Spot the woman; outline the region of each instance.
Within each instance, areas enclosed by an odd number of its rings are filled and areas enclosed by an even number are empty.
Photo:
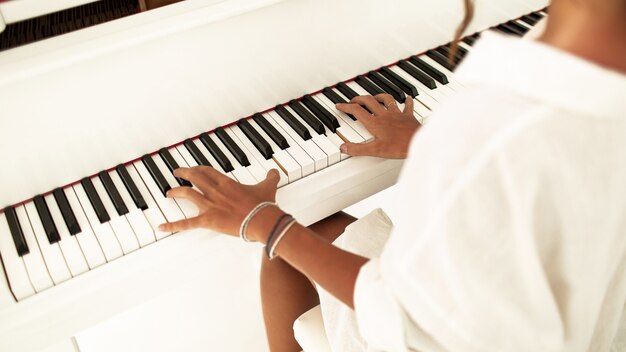
[[[166,232],[202,227],[237,236],[243,221],[247,238],[265,244],[270,236],[269,252],[280,257],[262,264],[262,299],[270,346],[273,351],[299,350],[291,329],[294,319],[319,302],[312,281],[352,309],[357,326],[330,343],[340,349],[452,351],[589,351],[624,350],[626,346],[617,331],[626,328],[624,313],[626,294],[626,25],[626,0],[553,0],[545,33],[534,43],[486,33],[457,73],[468,87],[433,114],[427,127],[418,129],[410,104],[401,112],[389,96],[361,97],[337,108],[358,117],[376,138],[371,144],[342,146],[348,154],[400,158],[409,155],[399,182],[403,208],[382,253],[353,254],[330,244],[345,230],[348,237],[361,235],[360,242],[384,242],[390,225],[379,210],[356,222],[341,212],[307,228],[293,223],[277,206],[256,207],[263,202],[274,200],[278,174],[270,170],[266,180],[254,186],[242,186],[209,168],[178,169],[175,174],[194,183],[205,195],[188,188],[173,189],[168,196],[190,198],[202,211],[197,218],[162,225]]]

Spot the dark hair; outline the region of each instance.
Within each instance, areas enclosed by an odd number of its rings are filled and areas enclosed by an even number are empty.
[[[468,27],[474,15],[474,7],[473,0],[464,0],[465,12],[464,18],[461,23],[458,27],[455,34],[454,40],[451,46],[450,55],[448,59],[452,64],[453,59],[456,54],[458,50],[458,44],[463,34]]]

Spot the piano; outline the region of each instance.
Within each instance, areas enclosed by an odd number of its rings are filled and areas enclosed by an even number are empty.
[[[428,1],[298,0],[190,0],[0,52],[0,158],[5,166],[0,174],[0,256],[3,268],[0,287],[0,351],[34,351],[68,339],[78,331],[148,299],[178,283],[194,279],[186,267],[210,248],[227,250],[231,242],[202,229],[178,234],[160,233],[156,225],[196,215],[196,209],[184,200],[164,198],[165,191],[186,182],[175,178],[171,171],[181,166],[209,165],[241,183],[252,184],[264,178],[266,171],[274,167],[282,173],[276,200],[306,226],[315,222],[395,183],[402,161],[343,155],[338,148],[344,141],[366,142],[373,138],[355,118],[337,111],[333,105],[363,94],[389,93],[401,104],[414,98],[417,120],[426,125],[433,110],[465,85],[454,76],[454,69],[471,50],[481,31],[490,29],[521,37],[546,15],[547,0],[476,1],[476,14],[451,63],[448,59],[454,32],[464,13],[461,0]]]

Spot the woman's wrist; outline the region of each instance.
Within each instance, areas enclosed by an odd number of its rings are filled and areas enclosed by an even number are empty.
[[[269,236],[276,223],[283,214],[286,214],[281,209],[275,206],[270,206],[259,211],[250,221],[246,232],[247,236],[250,240],[266,244]]]

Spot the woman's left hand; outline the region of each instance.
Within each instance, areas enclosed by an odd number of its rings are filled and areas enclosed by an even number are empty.
[[[195,204],[199,211],[199,216],[174,222],[160,225],[159,230],[166,232],[176,232],[196,228],[205,228],[238,237],[241,223],[254,207],[263,202],[269,201],[274,203],[280,175],[276,169],[268,171],[266,179],[255,185],[246,185],[240,184],[208,166],[198,166],[190,168],[180,168],[174,171],[175,176],[189,181],[197,187],[200,192],[190,187],[177,187],[172,189],[167,193],[167,197],[187,199]]]

